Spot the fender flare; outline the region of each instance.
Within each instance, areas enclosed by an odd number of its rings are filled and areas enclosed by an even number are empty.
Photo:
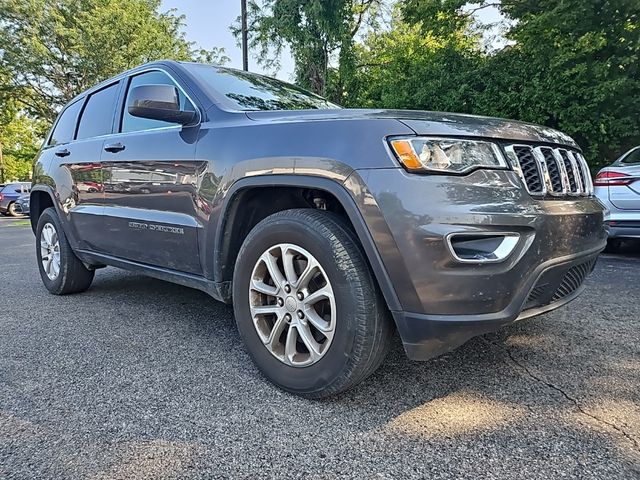
[[[213,257],[213,275],[217,282],[222,279],[222,265],[225,253],[224,244],[225,230],[229,216],[230,207],[237,196],[243,190],[264,187],[292,187],[307,188],[325,191],[335,197],[344,209],[361,243],[368,261],[389,309],[393,311],[403,310],[389,275],[362,214],[358,208],[355,200],[343,184],[327,178],[312,176],[284,174],[282,175],[262,175],[240,179],[231,185],[224,198],[217,219],[212,219],[215,226],[215,235]]]
[[[34,210],[32,201],[33,201],[32,196],[34,192],[43,192],[47,194],[50,198],[53,205],[61,221],[63,228],[66,226],[64,220],[59,203],[56,200],[56,196],[52,187],[45,185],[39,184],[32,187],[30,191],[30,197],[29,201],[30,207],[30,214],[29,214],[31,226],[34,233],[35,234],[38,219],[34,218],[33,214]],[[65,230],[65,234],[67,233]]]

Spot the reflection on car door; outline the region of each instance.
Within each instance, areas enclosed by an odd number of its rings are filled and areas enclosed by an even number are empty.
[[[103,191],[100,158],[105,136],[112,133],[116,102],[120,85],[117,81],[89,95],[87,99],[70,105],[61,116],[53,132],[49,143],[53,150],[53,160],[59,167],[55,169],[56,183],[63,211],[67,213],[72,234],[79,242],[78,249],[99,250],[99,245],[102,240],[102,201]],[[76,125],[78,114],[80,118]]]
[[[124,99],[118,135],[112,136],[104,146],[102,156],[105,181],[105,207],[104,214],[106,233],[111,254],[121,258],[164,268],[195,274],[202,273],[198,252],[198,232],[200,228],[196,205],[197,187],[206,167],[206,162],[195,161],[195,151],[198,128],[166,123],[161,121],[134,117],[129,114],[126,107],[129,90],[139,85],[176,84],[167,74],[156,69],[131,77]],[[195,108],[184,92],[180,89],[182,109]]]

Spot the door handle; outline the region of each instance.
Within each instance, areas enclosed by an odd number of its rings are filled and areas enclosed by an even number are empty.
[[[57,150],[55,153],[56,156],[61,157],[65,157],[69,156],[71,152],[67,149],[65,148],[63,149]]]
[[[104,150],[111,153],[117,153],[124,150],[126,148],[125,147],[122,143],[118,142],[119,143],[109,144],[104,146]]]

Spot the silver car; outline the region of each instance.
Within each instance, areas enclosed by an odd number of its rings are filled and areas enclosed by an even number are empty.
[[[607,222],[609,230],[609,242],[611,247],[615,248],[620,246],[620,242],[626,238],[640,238],[640,146],[637,146],[618,158],[614,163],[600,171],[594,180],[595,193],[609,211]]]

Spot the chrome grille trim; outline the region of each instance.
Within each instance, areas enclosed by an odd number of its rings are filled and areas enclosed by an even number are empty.
[[[585,158],[582,154],[577,152],[573,152],[573,154],[576,159],[582,170],[583,175],[582,176],[584,184],[584,191],[589,195],[594,195],[594,189],[593,182],[588,165]]]
[[[588,166],[585,159],[579,152],[565,148],[542,146],[535,146],[520,144],[512,144],[504,147],[511,165],[522,181],[528,193],[539,198],[548,195],[555,197],[578,196],[588,196],[593,195],[593,185]]]

